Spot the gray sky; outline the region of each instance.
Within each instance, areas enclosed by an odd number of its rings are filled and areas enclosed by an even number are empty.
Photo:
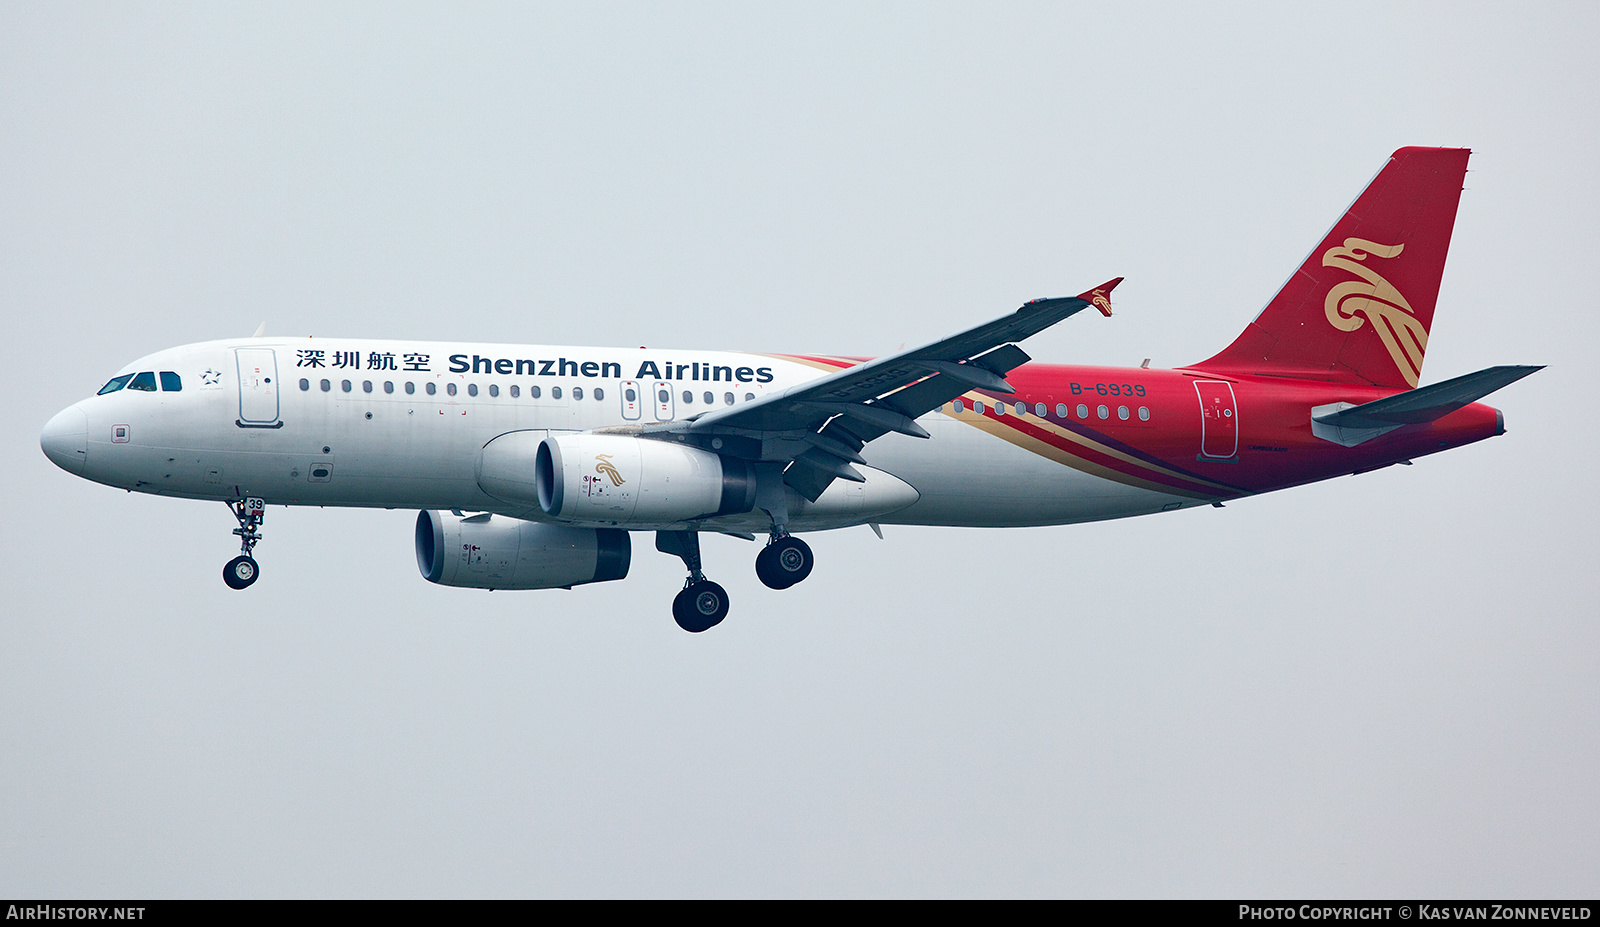
[[[758,4],[496,6],[64,4],[0,3],[0,293],[11,400],[0,407],[7,522],[0,550],[0,896],[656,895],[1585,896],[1600,889],[1600,720],[1594,355],[1600,16],[1592,4],[1086,5]],[[668,615],[683,570],[640,535],[629,580],[564,592],[488,593],[432,587],[416,573],[409,512],[271,509],[255,588],[234,594],[218,575],[237,547],[224,506],[119,493],[66,475],[38,452],[40,426],[136,356],[176,344],[248,334],[264,319],[272,333],[878,354],[1125,274],[1114,319],[1083,314],[1026,344],[1043,361],[1172,366],[1208,357],[1237,334],[1394,149],[1410,143],[1474,148],[1423,381],[1508,362],[1552,365],[1491,400],[1506,411],[1508,436],[1385,471],[1200,510],[1106,524],[1029,530],[859,529],[810,536],[820,563],[809,581],[781,594],[758,585],[751,543],[708,539],[708,573],[729,588],[734,613],[711,634],[684,635]]]

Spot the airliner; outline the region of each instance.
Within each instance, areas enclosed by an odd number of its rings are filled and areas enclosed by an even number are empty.
[[[767,539],[754,561],[758,578],[773,590],[791,587],[812,573],[813,552],[797,533],[864,525],[1013,526],[1060,525],[1181,510],[1389,466],[1505,433],[1502,412],[1477,401],[1541,367],[1498,366],[1420,387],[1419,378],[1469,154],[1467,149],[1407,147],[1395,153],[1266,307],[1224,351],[1175,370],[1036,364],[1017,343],[1090,307],[1109,317],[1117,278],[1074,297],[1035,299],[1010,314],[931,343],[875,360],[848,356],[350,339],[253,337],[185,345],[151,354],[124,367],[96,393],[51,417],[40,436],[43,453],[68,473],[124,490],[227,503],[242,549],[223,569],[227,585],[244,590],[261,575],[254,553],[268,505],[416,508],[415,549],[421,573],[434,584],[482,589],[547,589],[623,579],[630,568],[633,532],[654,532],[656,549],[682,559],[688,576],[671,609],[685,631],[705,632],[729,613],[728,593],[702,571],[701,532]]]

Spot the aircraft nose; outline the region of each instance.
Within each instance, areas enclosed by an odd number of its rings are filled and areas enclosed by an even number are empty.
[[[40,438],[41,449],[50,460],[63,469],[75,474],[82,474],[86,459],[87,415],[82,409],[75,405],[58,413],[45,425]]]

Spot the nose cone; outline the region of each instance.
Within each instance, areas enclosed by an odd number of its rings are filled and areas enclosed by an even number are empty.
[[[86,456],[87,417],[84,411],[76,405],[57,413],[44,427],[40,440],[41,447],[45,455],[58,466],[74,474],[82,474],[85,466]]]

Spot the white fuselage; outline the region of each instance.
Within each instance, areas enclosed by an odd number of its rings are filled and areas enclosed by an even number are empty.
[[[523,431],[559,433],[672,421],[759,398],[821,376],[831,367],[778,356],[724,352],[318,339],[259,339],[197,343],[152,354],[125,367],[122,373],[173,371],[182,381],[179,390],[122,389],[81,401],[54,418],[46,430],[46,451],[65,467],[100,483],[142,492],[215,501],[259,497],[273,504],[485,511],[546,521],[536,506],[508,505],[480,489],[478,470],[484,446],[501,435]],[[937,411],[919,420],[931,439],[888,434],[866,447],[866,484],[837,481],[813,504],[791,497],[793,530],[813,530],[869,522],[964,526],[1023,526],[1099,520],[1200,504],[1199,500],[1108,480],[1030,452]],[[765,531],[769,522],[759,512],[700,524],[716,530]]]

